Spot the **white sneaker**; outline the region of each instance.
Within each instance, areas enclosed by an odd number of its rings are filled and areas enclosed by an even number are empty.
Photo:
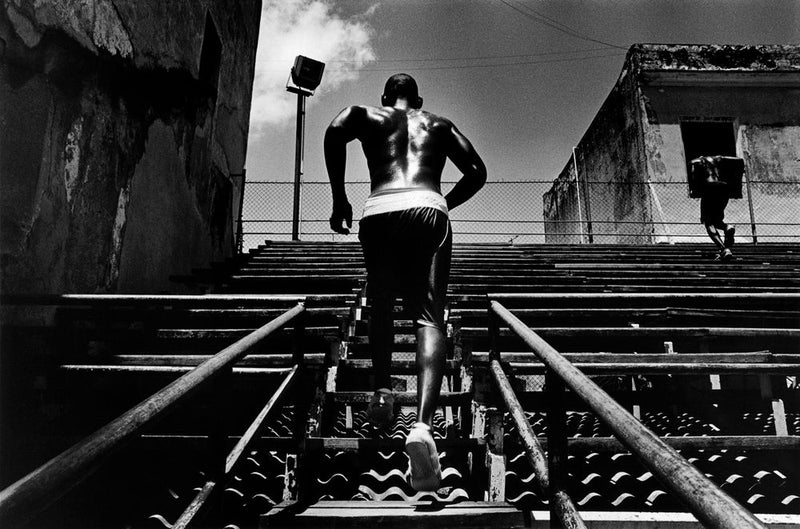
[[[417,491],[436,491],[439,487],[441,480],[441,470],[435,443],[431,433],[431,427],[424,423],[416,422],[408,434],[405,445],[405,450],[410,460],[410,486]]]

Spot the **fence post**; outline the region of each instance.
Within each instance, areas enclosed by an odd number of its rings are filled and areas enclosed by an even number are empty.
[[[306,96],[299,92],[297,93],[296,146],[293,208],[292,231],[292,240],[296,241],[299,240],[300,206],[300,197],[301,177],[303,173],[303,161],[304,139]]]
[[[591,207],[591,187],[592,181],[586,179],[585,173],[582,180],[583,184],[583,195],[585,202],[585,206],[586,226],[588,242],[589,244],[593,244],[593,231]],[[577,151],[577,147],[573,147],[574,160],[576,171],[576,178],[580,183],[581,179],[580,177],[581,173],[578,168]]]
[[[577,163],[576,148],[573,146],[572,152],[573,166],[575,170],[576,188],[576,196],[578,211],[578,218],[580,242],[582,244],[584,243],[584,239],[583,216],[582,212],[581,187]]]
[[[754,216],[754,210],[752,198],[752,191],[748,171],[744,170],[744,175],[747,193],[750,219],[751,227],[751,231],[752,241],[754,245],[757,244],[757,239],[756,224]]]
[[[236,253],[241,254],[243,250],[243,207],[246,179],[246,170],[244,167],[239,175],[230,175],[241,177],[238,215],[236,231]]]

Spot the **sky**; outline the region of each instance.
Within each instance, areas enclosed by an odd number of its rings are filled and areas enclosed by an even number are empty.
[[[296,96],[284,90],[295,55],[304,55],[326,63],[322,83],[307,103],[303,182],[327,181],[322,150],[325,127],[341,109],[354,104],[378,105],[384,83],[391,74],[404,71],[417,79],[426,110],[449,118],[469,138],[486,163],[490,181],[552,180],[558,175],[619,76],[627,49],[634,43],[699,44],[800,44],[800,0],[435,0],[264,0],[261,22],[246,169],[248,182],[294,180]],[[363,154],[356,141],[348,149],[347,180],[368,180]],[[328,218],[330,199],[316,198],[304,206],[304,216]],[[449,163],[442,178],[453,181],[460,176]],[[261,205],[250,203],[248,207],[259,209],[259,216],[270,216]],[[321,196],[322,186],[310,186],[311,192]],[[352,201],[356,210],[361,208],[360,196]]]

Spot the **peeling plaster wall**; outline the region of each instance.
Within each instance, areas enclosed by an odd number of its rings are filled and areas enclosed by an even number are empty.
[[[575,149],[575,153],[547,195],[567,193],[562,199],[550,198],[551,203],[575,203],[575,207],[555,209],[544,207],[546,242],[591,242],[604,243],[642,244],[650,242],[650,234],[646,224],[650,218],[649,202],[647,198],[646,173],[643,154],[642,133],[636,101],[634,76],[626,69]],[[558,225],[554,221],[562,221],[562,233],[568,225],[574,233],[581,225],[583,236],[574,235],[566,239],[549,230]],[[576,175],[578,185],[565,186],[563,178],[568,171]],[[608,222],[627,221],[635,223],[616,226]],[[580,225],[566,222],[580,220]],[[580,194],[580,209],[576,201]]]
[[[124,292],[160,292],[178,289],[167,278],[232,255],[240,184],[229,176],[243,172],[261,0],[8,0],[0,10],[0,249],[2,253],[2,290],[7,293]],[[209,20],[221,46],[218,63],[203,56],[205,33]]]
[[[800,88],[757,86],[739,87],[671,87],[647,88],[642,92],[648,108],[644,125],[648,132],[648,155],[651,177],[654,181],[670,183],[655,185],[666,222],[699,222],[699,200],[688,199],[687,176],[684,147],[680,129],[681,118],[731,121],[736,140],[736,154],[744,159],[747,176],[752,182],[753,215],[757,223],[795,223],[800,221],[800,110]],[[746,198],[731,201],[726,209],[726,220],[736,224],[750,224],[749,206]],[[695,227],[669,226],[671,237],[677,237],[698,232]],[[740,229],[740,238],[746,233]]]
[[[698,227],[667,224],[699,222],[699,202],[689,199],[684,151],[680,127],[681,119],[730,120],[735,126],[738,155],[744,158],[747,173],[752,181],[753,213],[756,223],[797,223],[800,219],[800,121],[800,87],[796,81],[800,70],[800,46],[657,45],[635,45],[630,51],[619,80],[576,148],[577,178],[581,183],[581,207],[552,207],[574,200],[574,186],[565,186],[565,173],[576,174],[575,163],[572,158],[545,197],[546,241],[579,242],[577,236],[568,241],[557,235],[555,220],[578,220],[580,213],[588,229],[587,217],[591,219],[595,242],[624,242],[635,243],[688,240],[696,241]],[[737,224],[750,224],[750,215],[746,199],[730,201],[725,218]],[[633,221],[637,224],[621,224],[617,231],[632,233],[627,236],[597,236],[604,233],[613,234],[616,228],[601,221]],[[613,185],[597,183],[610,181],[620,182]]]
[[[586,225],[582,222],[583,216],[578,201],[577,176],[576,178],[574,159],[571,158],[567,165],[554,183],[550,190],[543,195],[543,202],[545,237],[545,242],[552,244],[577,244],[585,241],[581,234],[586,232]]]

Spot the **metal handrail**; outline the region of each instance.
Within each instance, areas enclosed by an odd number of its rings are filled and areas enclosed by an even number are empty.
[[[295,381],[299,373],[300,365],[296,363],[278,388],[273,394],[266,405],[261,410],[231,451],[226,457],[222,476],[207,480],[184,511],[173,525],[171,529],[184,529],[189,526],[217,488],[220,483],[225,483],[229,481],[234,469],[264,423],[276,408],[276,404],[284,397]]]
[[[649,185],[650,183],[660,185],[677,185],[688,186],[688,182],[675,180],[669,181],[652,181],[606,180],[589,180],[584,183],[591,184],[613,184],[636,185]],[[552,185],[557,182],[552,180],[503,180],[487,181],[485,185],[490,185],[495,186],[499,185],[546,184]],[[272,180],[256,180],[247,182],[248,184],[259,185],[294,185],[294,181]],[[750,180],[751,183],[766,184],[798,185],[800,182],[793,180]],[[304,180],[303,185],[321,185],[325,186],[330,185],[329,180]],[[347,182],[347,185],[368,185],[372,182],[368,180],[353,180]],[[443,180],[441,184],[448,185],[457,183],[457,180]],[[566,183],[574,184],[574,180]]]
[[[302,302],[273,320],[237,341],[90,435],[0,492],[0,519],[5,527],[11,527],[19,524],[32,516],[36,511],[47,507],[79,483],[99,467],[101,462],[124,444],[130,441],[146,427],[213,380],[222,375],[247,354],[252,347],[306,311]]]
[[[558,352],[497,301],[490,300],[490,316],[496,316],[506,323],[533,351],[536,355],[557,377],[589,406],[623,444],[664,483],[666,487],[680,499],[705,526],[713,528],[767,528],[759,520],[708,479],[705,475],[688,462],[675,450],[660,439]]]
[[[508,410],[516,426],[528,460],[534,471],[534,476],[541,491],[545,494],[550,494],[552,503],[551,510],[558,518],[563,527],[579,529],[586,527],[571,497],[563,490],[550,491],[550,478],[545,453],[530,424],[525,417],[523,409],[516,396],[498,360],[491,360],[490,369]]]
[[[470,219],[454,218],[451,222],[468,223],[501,224],[585,224],[587,220],[515,220],[493,219],[482,219],[476,218]],[[675,226],[697,226],[698,222],[664,221],[634,221],[612,220],[592,220],[593,224],[603,225],[607,224],[612,225],[642,225],[653,224]],[[241,221],[244,223],[289,223],[292,219],[249,219]],[[757,222],[761,226],[778,226],[782,227],[793,226],[800,226],[800,222]],[[302,222],[315,223],[330,223],[329,219],[317,218],[304,218]],[[361,220],[354,217],[354,221]],[[702,234],[704,238],[708,235]]]

